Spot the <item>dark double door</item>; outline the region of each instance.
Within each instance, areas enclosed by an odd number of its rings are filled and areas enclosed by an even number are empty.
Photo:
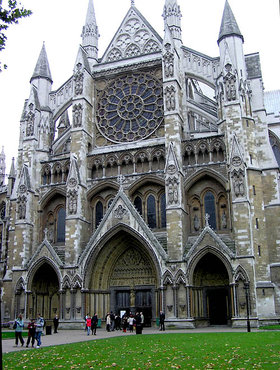
[[[116,299],[115,312],[119,314],[124,310],[128,315],[131,311],[134,315],[137,312],[142,312],[144,316],[144,326],[151,326],[152,314],[152,289],[139,289],[135,291],[135,306],[131,306],[131,290],[116,290]]]

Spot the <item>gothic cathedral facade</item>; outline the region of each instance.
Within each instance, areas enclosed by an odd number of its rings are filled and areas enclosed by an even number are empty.
[[[44,44],[30,82],[30,94],[24,105],[21,121],[17,163],[12,164],[7,186],[1,185],[1,244],[3,279],[2,298],[2,318],[8,322],[21,312],[27,320],[39,312],[48,320],[59,314],[62,327],[80,327],[86,314],[95,312],[103,319],[107,312],[143,311],[146,325],[154,325],[161,309],[165,312],[167,325],[189,328],[212,325],[246,326],[247,308],[252,325],[280,322],[280,228],[279,167],[271,142],[265,107],[259,53],[244,55],[243,48],[244,39],[227,0],[225,4],[218,41],[220,56],[210,57],[183,45],[181,34],[181,12],[177,0],[163,0],[164,37],[160,36],[138,10],[133,1],[119,28],[102,57],[98,55],[98,31],[93,2],[89,0],[85,24],[72,75],[59,89],[53,91],[51,73]]]

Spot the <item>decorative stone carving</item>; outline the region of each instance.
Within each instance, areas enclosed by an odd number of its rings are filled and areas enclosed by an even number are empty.
[[[168,42],[165,46],[166,52],[163,57],[164,67],[165,76],[166,78],[173,77],[174,75],[174,54],[169,50],[171,50],[171,46]]]
[[[73,189],[69,189],[67,193],[68,201],[68,212],[71,216],[71,214],[76,214],[77,212],[77,202],[78,194],[77,190]]]
[[[29,106],[29,111],[26,116],[26,135],[27,137],[35,135],[34,134],[34,128],[35,112],[33,111],[34,107],[33,103],[30,103]]]
[[[27,199],[25,195],[20,195],[17,200],[17,209],[18,219],[21,220],[25,219],[26,217],[26,207]]]
[[[73,110],[73,124],[74,128],[80,127],[82,124],[82,108],[83,110],[81,103],[74,105]]]
[[[177,178],[175,177],[168,179],[168,203],[169,205],[178,204],[178,199],[179,201],[178,194],[178,186],[179,182]]]
[[[120,205],[114,210],[114,214],[115,218],[122,219],[123,219],[123,218],[127,213],[128,212],[127,209],[126,209],[121,205]]]
[[[175,110],[176,108],[175,91],[175,87],[173,86],[167,86],[165,89],[164,93],[165,97],[166,109],[169,111]]]
[[[81,95],[83,92],[83,84],[84,74],[82,70],[82,64],[80,63],[79,62],[76,66],[76,71],[73,77],[74,81],[74,92],[76,96],[79,95]]]
[[[237,172],[235,171],[233,172],[232,177],[234,193],[236,197],[243,197],[245,194],[244,175],[242,170],[241,170]]]
[[[193,224],[194,222],[194,227],[195,231],[198,231],[200,228],[200,221],[197,215],[195,215],[194,217]]]
[[[226,229],[227,227],[227,217],[225,211],[223,211],[221,218],[221,224],[223,229]]]
[[[224,77],[224,82],[226,94],[226,97],[227,101],[232,101],[236,100],[236,77],[231,71],[232,67],[231,64],[227,64],[225,67],[227,73]]]

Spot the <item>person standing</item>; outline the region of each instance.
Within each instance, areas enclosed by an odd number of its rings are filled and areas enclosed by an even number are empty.
[[[33,319],[32,318],[28,325],[28,337],[26,346],[28,349],[28,347],[30,343],[31,340],[32,347],[34,347],[35,339],[35,320]]]
[[[95,313],[91,320],[91,324],[92,336],[93,334],[96,335],[96,331],[98,322],[98,318],[97,313]]]
[[[41,336],[43,331],[44,325],[44,320],[40,313],[38,313],[37,319],[35,323],[35,338],[37,342],[37,347],[35,348],[40,348],[41,344]]]
[[[165,315],[163,311],[160,311],[160,315],[159,319],[160,325],[160,331],[165,331],[165,325],[164,323],[165,319]]]
[[[87,316],[86,323],[87,331],[87,335],[90,335],[91,325],[92,325],[91,322],[91,318],[88,314]]]
[[[143,331],[144,323],[144,316],[142,312],[140,312],[140,316],[141,320],[142,329]]]
[[[57,314],[53,320],[54,328],[54,333],[59,333],[57,331],[59,323],[58,315]]]
[[[24,341],[22,337],[22,332],[24,325],[23,319],[21,314],[19,314],[17,319],[15,321],[15,345],[18,346],[18,341],[20,340],[22,346],[24,345]]]
[[[111,310],[110,316],[111,322],[111,326],[110,330],[113,331],[115,330],[115,315]]]
[[[111,320],[110,313],[107,313],[106,320],[106,328],[107,332],[110,332],[111,324]]]
[[[133,319],[132,313],[128,319],[128,321],[130,333],[133,333],[134,317]]]

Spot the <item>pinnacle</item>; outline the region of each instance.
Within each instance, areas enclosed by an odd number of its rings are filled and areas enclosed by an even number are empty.
[[[52,79],[48,61],[47,55],[45,47],[45,43],[44,42],[39,56],[39,57],[32,76],[31,78],[31,82],[34,79],[39,77],[48,79],[51,83],[52,81]]]
[[[228,36],[236,36],[241,38],[244,43],[244,39],[240,31],[237,23],[228,1],[229,0],[226,0],[222,19],[219,36],[218,43],[224,38]]]

